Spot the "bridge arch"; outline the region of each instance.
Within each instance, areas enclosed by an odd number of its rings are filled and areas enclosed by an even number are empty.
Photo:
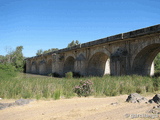
[[[154,59],[160,51],[160,43],[154,43],[156,44],[152,44],[145,47],[139,52],[137,53],[133,61],[132,68],[132,72],[133,74],[144,75],[150,75],[151,71],[151,66]]]
[[[31,67],[32,65],[31,60],[27,60],[29,61],[26,61],[26,73],[31,73],[32,71],[31,72]]]
[[[71,56],[67,57],[67,58],[64,63],[64,67],[63,71],[64,73],[69,72],[74,72],[75,60],[76,59],[72,56]]]
[[[102,48],[93,49],[91,53],[90,54],[89,60],[90,59],[94,56],[92,55],[95,55],[97,53],[103,53],[107,55],[109,58],[111,54],[107,49],[106,51],[105,47],[100,47]]]
[[[39,65],[38,63],[39,69],[39,74],[44,75],[46,74],[46,64],[45,60],[43,60],[39,61]]]
[[[52,59],[49,59],[47,62],[47,74],[53,73],[52,72]]]
[[[103,52],[98,52],[94,54],[90,59],[88,63],[88,68],[87,72],[88,70],[88,75],[91,76],[102,76],[106,74],[110,74],[110,65],[109,56]]]
[[[33,74],[37,74],[37,62],[36,61],[32,61],[31,67],[31,71]]]

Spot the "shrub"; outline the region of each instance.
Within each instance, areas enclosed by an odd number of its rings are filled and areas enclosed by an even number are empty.
[[[2,78],[15,77],[17,75],[16,68],[10,64],[0,64],[0,78]]]
[[[73,78],[73,73],[71,72],[67,72],[66,74],[65,72],[65,77],[68,78]]]
[[[56,100],[60,99],[61,92],[59,91],[61,90],[55,90],[53,96],[54,99]]]
[[[93,90],[92,88],[93,82],[92,84],[91,80],[86,80],[88,81],[80,81],[80,84],[77,86],[75,86],[74,91],[79,97],[84,96],[86,97],[92,94]]]
[[[160,90],[160,77],[156,78],[154,78],[153,81],[154,90],[156,91]]]

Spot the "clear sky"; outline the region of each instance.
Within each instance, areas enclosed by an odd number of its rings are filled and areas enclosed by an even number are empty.
[[[83,43],[106,37],[113,35],[130,31],[154,25],[160,24],[160,0],[0,0],[0,55],[7,55],[6,48],[10,48],[14,49],[18,46],[22,45],[24,47],[23,51],[24,57],[31,57],[36,55],[37,50],[41,49],[46,50],[53,48],[64,48],[73,40],[78,40]]]

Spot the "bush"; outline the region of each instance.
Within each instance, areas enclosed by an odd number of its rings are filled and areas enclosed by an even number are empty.
[[[160,90],[160,77],[156,78],[154,78],[153,81],[154,90],[156,91]]]
[[[53,98],[56,100],[60,99],[61,92],[59,91],[61,90],[56,90],[55,92],[54,90]]]
[[[73,78],[73,73],[71,72],[67,72],[66,74],[65,72],[65,77],[68,78]]]
[[[16,68],[10,64],[0,64],[0,78],[4,78],[2,79],[10,77],[15,77],[17,75]]]
[[[92,94],[93,90],[92,88],[93,82],[92,84],[91,80],[86,80],[88,81],[80,81],[80,84],[77,86],[75,86],[74,91],[79,97],[84,96],[86,97]]]

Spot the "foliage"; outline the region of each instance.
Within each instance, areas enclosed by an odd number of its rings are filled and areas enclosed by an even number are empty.
[[[17,75],[16,70],[16,68],[10,64],[0,64],[0,79],[7,79],[13,77],[15,77]]]
[[[56,100],[60,99],[61,90],[60,92],[60,90],[55,90],[53,96],[54,99]]]
[[[15,57],[13,59],[12,65],[16,67],[18,71],[23,71],[24,61],[23,62],[24,59],[22,51],[23,50],[23,46],[19,46],[17,47],[16,48],[16,52],[15,50],[14,55]]]
[[[51,48],[53,49],[49,49],[44,51],[42,49],[38,50],[37,51],[36,55],[39,55],[48,53],[53,52],[59,50],[58,48]]]
[[[17,45],[16,50],[10,50],[12,49],[8,50],[8,54],[5,56],[0,56],[0,62],[3,64],[10,64],[14,66],[14,68],[15,66],[18,71],[23,71],[24,63],[24,59],[22,51],[23,50],[23,46],[18,46]]]
[[[158,71],[160,71],[160,52],[156,57],[154,61],[156,73]]]
[[[73,73],[72,72],[69,72],[65,73],[65,78],[73,78]]]
[[[88,81],[80,81],[80,84],[77,86],[75,86],[74,91],[79,97],[83,96],[88,97],[86,96],[90,96],[93,91],[92,86],[93,84],[91,80],[86,80]]]
[[[53,52],[59,50],[58,48],[54,48],[46,50],[42,53],[45,54],[51,52]]]
[[[78,45],[81,43],[77,40],[75,41],[73,40],[72,42],[68,44],[67,48],[74,47],[72,46]]]
[[[160,90],[160,77],[156,78],[153,78],[153,82],[154,90],[156,91]]]
[[[37,56],[43,54],[43,50],[41,49],[36,51],[38,52],[36,54]]]
[[[5,56],[0,55],[0,63],[4,63],[6,58],[5,57]]]
[[[152,93],[160,91],[160,77],[156,78],[137,76],[125,76],[115,77],[111,76],[97,77],[93,77],[73,78],[68,79],[64,78],[59,78],[30,75],[31,74],[21,74],[23,73],[19,74],[15,77],[5,78],[0,77],[0,98],[8,98],[12,99],[27,98],[46,99],[51,98],[56,99],[60,99],[61,97],[65,98],[69,98],[75,96],[75,90],[79,95],[84,96],[91,95],[86,91],[91,91],[92,89],[95,90],[91,92],[93,96],[113,96],[117,95],[135,93],[135,92],[142,93],[148,93],[152,92]],[[95,83],[88,87],[87,86],[87,81],[93,83]],[[84,92],[80,91],[79,87],[84,88]],[[77,89],[72,90],[74,89],[73,88],[77,87]],[[5,74],[0,74],[0,75],[4,75]]]

